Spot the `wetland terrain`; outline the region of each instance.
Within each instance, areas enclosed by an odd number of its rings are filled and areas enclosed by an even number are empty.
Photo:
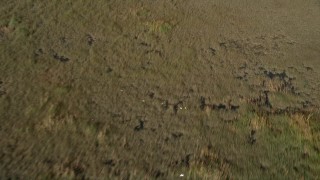
[[[0,178],[7,179],[220,179],[320,179],[320,0],[228,0],[117,0],[68,1],[12,0],[0,1]]]

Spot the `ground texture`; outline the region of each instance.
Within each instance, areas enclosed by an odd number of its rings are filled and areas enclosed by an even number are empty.
[[[178,179],[182,173],[186,179],[320,179],[320,2],[316,0],[245,0],[152,0],[94,0],[90,1],[78,0],[51,1],[31,0],[0,1],[0,178],[18,179]]]

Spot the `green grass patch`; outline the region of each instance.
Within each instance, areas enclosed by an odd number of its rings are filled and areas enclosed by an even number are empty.
[[[147,21],[146,25],[148,29],[149,32],[154,33],[164,33],[164,34],[168,33],[173,29],[173,25],[171,23],[161,20],[154,20],[156,21],[148,22]]]

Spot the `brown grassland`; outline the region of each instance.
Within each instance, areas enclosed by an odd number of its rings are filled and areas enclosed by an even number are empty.
[[[22,0],[0,1],[0,179],[209,179],[320,179],[320,0],[148,0],[66,0],[62,1]]]

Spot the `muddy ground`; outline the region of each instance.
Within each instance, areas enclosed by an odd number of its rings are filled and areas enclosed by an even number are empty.
[[[320,2],[316,0],[248,0],[244,1],[234,0],[153,0],[132,0],[118,1],[114,0],[72,1],[11,0],[0,1],[0,177],[15,179],[225,179],[320,179]]]

